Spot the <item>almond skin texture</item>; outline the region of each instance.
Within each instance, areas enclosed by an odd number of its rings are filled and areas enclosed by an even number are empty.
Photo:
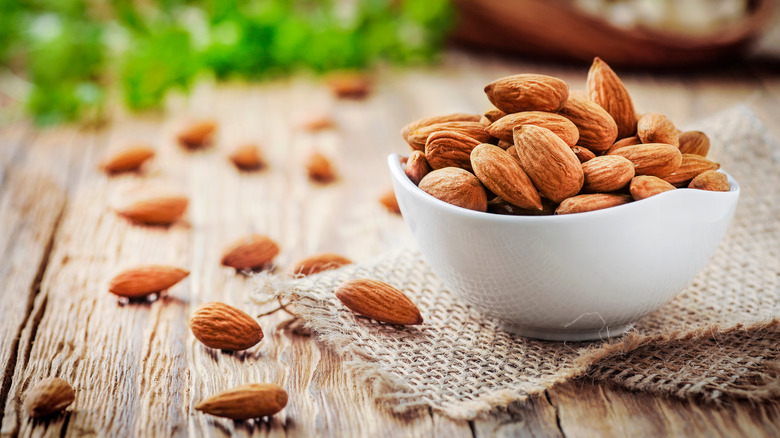
[[[212,415],[237,420],[244,420],[274,415],[285,407],[288,401],[288,395],[284,389],[278,385],[267,383],[258,383],[239,386],[212,396],[198,403],[194,409]]]
[[[584,163],[596,157],[594,153],[588,149],[583,147],[577,146],[572,146],[572,150],[575,154],[581,163]]]
[[[458,133],[473,138],[479,143],[488,143],[493,137],[485,130],[485,126],[479,122],[459,121],[448,122],[435,124],[424,127],[411,132],[408,141],[411,147],[416,150],[424,150],[431,135],[440,131],[449,131]]]
[[[579,132],[577,126],[566,118],[560,115],[552,113],[536,111],[527,111],[508,115],[503,117],[487,127],[487,131],[494,137],[510,142],[513,142],[513,128],[516,126],[527,124],[543,127],[551,130],[563,140],[567,145],[572,146],[576,145],[579,138]]]
[[[294,277],[313,275],[325,271],[335,269],[353,263],[350,259],[334,253],[321,253],[298,260],[289,270],[289,275]]]
[[[682,161],[682,155],[677,147],[668,144],[653,143],[622,147],[608,154],[622,156],[630,160],[635,166],[635,175],[651,175],[660,177],[664,177],[670,175],[678,169]]]
[[[405,166],[405,173],[410,180],[417,186],[422,179],[422,178],[429,173],[432,169],[425,156],[424,152],[420,151],[413,151],[407,160]]]
[[[217,122],[213,120],[202,120],[200,121],[194,122],[178,133],[177,138],[181,145],[191,149],[199,148],[208,144],[213,141],[213,138],[217,128]]]
[[[675,190],[675,187],[667,182],[655,176],[645,175],[633,177],[630,186],[630,193],[634,200],[638,201],[671,190]]]
[[[606,151],[605,150],[604,155],[609,155],[614,151],[618,149],[626,146],[630,146],[637,145],[642,143],[638,136],[632,136],[631,137],[627,137],[617,141]]]
[[[614,120],[617,126],[618,132],[617,138],[620,139],[635,135],[637,127],[637,117],[632,100],[626,88],[615,72],[600,58],[596,57],[588,73],[587,80],[588,97],[607,111]]]
[[[515,147],[521,166],[541,195],[555,202],[560,202],[578,193],[582,187],[584,180],[583,170],[579,160],[568,145],[550,130],[532,125],[522,125],[514,129],[514,137]]]
[[[279,252],[279,246],[272,239],[267,236],[258,234],[253,234],[242,238],[231,244],[223,253],[221,260],[222,265],[233,268],[237,270],[252,270],[262,268],[270,264]]]
[[[519,74],[499,79],[485,86],[484,90],[489,100],[496,108],[509,114],[524,111],[542,111],[553,112],[558,111],[567,99],[569,94],[568,84],[562,80],[554,77],[536,74]]]
[[[663,177],[664,180],[678,187],[686,187],[690,181],[700,174],[708,170],[715,170],[719,169],[720,165],[699,155],[693,154],[683,154],[680,167],[674,172]]]
[[[230,159],[238,169],[245,171],[250,171],[259,169],[265,166],[265,162],[258,146],[253,144],[246,144],[235,149],[229,157]]]
[[[241,310],[223,303],[213,302],[204,304],[195,310],[190,320],[190,327],[194,336],[202,343],[210,348],[229,351],[245,350],[259,343],[263,338],[263,332],[258,323],[249,315]]]
[[[110,174],[133,171],[137,171],[146,161],[155,155],[155,151],[151,147],[144,145],[134,145],[117,152],[108,158],[103,162],[102,167],[106,172]]]
[[[469,136],[451,131],[440,131],[434,133],[428,137],[428,142],[425,147],[425,158],[432,169],[440,169],[448,167],[457,167],[472,171],[470,156],[473,149],[481,143],[477,140]]]
[[[346,281],[340,284],[335,291],[336,297],[348,308],[354,312],[381,322],[399,325],[414,325],[423,323],[423,319],[416,305],[401,291],[381,281],[363,278]]]
[[[671,144],[679,148],[679,137],[677,129],[671,121],[665,115],[657,113],[648,113],[639,118],[637,126],[637,135],[643,143],[660,143]]]
[[[583,191],[594,192],[611,192],[616,191],[628,185],[633,178],[635,172],[633,163],[624,157],[617,155],[608,155],[596,157],[582,164],[584,175],[584,180]]]
[[[188,198],[184,196],[173,194],[162,194],[146,198],[141,198],[117,210],[118,214],[135,223],[153,225],[170,225],[181,217],[187,209],[188,203]]]
[[[463,169],[454,167],[449,167],[432,171],[422,179],[419,185],[420,189],[440,200],[464,208],[479,211],[486,211],[487,207],[487,196],[485,190],[479,180],[471,173]]]
[[[710,170],[703,172],[694,178],[688,186],[688,188],[712,191],[730,191],[730,184],[726,175],[714,170]]]
[[[679,147],[682,154],[694,154],[706,157],[710,147],[710,141],[707,135],[700,131],[687,131],[679,135]]]
[[[65,381],[59,378],[47,378],[36,383],[27,393],[24,400],[24,408],[31,417],[36,418],[48,416],[62,411],[75,400],[75,394],[73,388]]]
[[[509,153],[494,145],[488,144],[482,144],[473,149],[471,156],[472,166],[477,177],[487,188],[501,198],[512,204],[525,209],[542,210],[541,199],[535,187],[518,162]]]
[[[441,116],[437,116],[421,119],[408,124],[402,128],[401,133],[402,138],[409,143],[409,136],[411,132],[433,125],[438,124],[457,121],[472,122],[478,122],[481,120],[481,116],[467,113],[455,113]]]
[[[579,139],[577,144],[587,148],[594,152],[604,151],[610,148],[616,140],[618,131],[616,123],[610,114],[599,105],[583,96],[572,94],[558,113],[562,115],[574,123],[577,127],[579,131]]]
[[[621,194],[611,194],[599,193],[597,194],[585,194],[572,197],[565,200],[559,205],[555,212],[556,215],[580,213],[604,209],[628,203],[632,201],[632,196]]]
[[[110,292],[121,297],[132,298],[137,298],[168,289],[182,280],[189,275],[189,271],[176,267],[161,265],[145,265],[132,268],[124,271],[114,277],[109,284],[108,288]]]
[[[312,151],[307,158],[305,165],[309,179],[314,182],[325,184],[332,182],[336,179],[336,173],[330,160],[324,155],[318,151]]]
[[[379,201],[389,212],[400,215],[401,213],[395,194],[392,188],[386,191],[379,197]]]

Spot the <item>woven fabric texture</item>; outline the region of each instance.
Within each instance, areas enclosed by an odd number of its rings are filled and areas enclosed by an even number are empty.
[[[748,107],[736,107],[691,127],[708,133],[712,141],[711,156],[740,182],[742,193],[734,221],[710,263],[674,301],[638,321],[628,335],[602,342],[576,343],[543,342],[524,338],[504,332],[496,321],[461,302],[444,287],[415,249],[396,250],[369,261],[289,282],[265,276],[255,296],[281,295],[295,301],[297,310],[319,339],[343,357],[347,369],[364,384],[372,385],[376,399],[398,413],[428,407],[456,419],[470,419],[483,412],[523,400],[563,381],[582,376],[612,381],[627,388],[680,397],[695,397],[722,404],[735,399],[765,400],[780,397],[780,229],[780,150]],[[384,281],[404,291],[420,308],[426,320],[424,325],[399,328],[356,316],[335,299],[333,291],[341,281],[362,276]]]

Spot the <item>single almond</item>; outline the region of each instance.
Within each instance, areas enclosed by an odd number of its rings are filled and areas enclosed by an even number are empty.
[[[499,197],[496,197],[488,202],[488,212],[497,214],[523,216],[534,216],[553,215],[558,204],[544,198],[541,199],[542,203],[542,209],[523,209],[506,201]]]
[[[401,211],[399,206],[394,192],[392,187],[381,194],[379,198],[379,202],[383,205],[385,209],[392,213],[400,215]]]
[[[513,130],[515,126],[528,124],[543,127],[550,130],[560,137],[567,145],[572,146],[576,145],[579,137],[579,132],[577,126],[566,118],[560,115],[553,113],[537,111],[526,111],[507,115],[503,117],[487,127],[487,130],[493,137],[510,142],[513,141]]]
[[[36,418],[49,416],[61,412],[75,400],[75,393],[72,387],[65,380],[58,378],[46,378],[35,384],[27,393],[24,400],[24,408],[31,417]]]
[[[491,123],[493,123],[507,115],[507,113],[498,109],[492,109],[483,113],[483,117],[485,117]]]
[[[676,171],[663,177],[664,180],[677,187],[686,187],[690,181],[700,174],[708,170],[715,170],[719,169],[720,165],[699,155],[693,154],[682,154],[681,164]]]
[[[499,79],[485,86],[484,90],[489,100],[497,108],[509,114],[524,111],[543,111],[554,112],[559,110],[566,101],[569,94],[569,88],[565,81],[554,77],[536,74],[519,74]]]
[[[471,173],[463,169],[455,167],[448,167],[442,169],[434,170],[425,176],[419,184],[419,188],[425,192],[438,199],[453,205],[468,209],[485,212],[487,208],[487,196],[485,190],[479,180]]]
[[[365,278],[360,278],[342,282],[335,291],[336,297],[348,308],[354,312],[381,322],[399,325],[414,325],[423,323],[423,319],[418,308],[403,292],[384,282]]]
[[[629,187],[630,193],[634,200],[638,201],[668,191],[673,190],[676,188],[669,183],[658,177],[649,175],[640,175],[633,178]]]
[[[679,147],[682,154],[694,154],[706,157],[710,148],[710,141],[707,135],[700,131],[687,131],[679,135]]]
[[[238,169],[246,171],[256,170],[264,167],[265,162],[258,146],[254,144],[248,144],[237,147],[229,157]]]
[[[401,133],[402,138],[409,143],[409,136],[411,132],[433,125],[449,122],[463,121],[464,122],[479,122],[482,116],[466,113],[455,113],[446,115],[424,118],[408,124],[402,128]],[[410,143],[410,145],[415,146]]]
[[[635,164],[635,175],[651,175],[660,177],[664,177],[670,175],[678,169],[682,161],[682,156],[678,148],[672,145],[656,143],[650,143],[623,147],[615,150],[609,155],[617,155],[625,157]]]
[[[514,146],[513,140],[511,141],[498,140],[497,146],[505,150],[509,149],[510,147]]]
[[[248,349],[261,341],[264,335],[260,326],[250,315],[243,311],[227,304],[216,302],[210,302],[202,305],[195,310],[190,320],[190,327],[193,334],[200,342],[210,348],[229,351],[236,351]]]
[[[594,153],[588,149],[580,146],[572,146],[572,150],[575,154],[581,163],[584,163],[596,157]]]
[[[610,148],[616,140],[618,132],[616,123],[610,114],[599,105],[583,96],[576,94],[571,94],[568,99],[558,113],[562,115],[574,123],[577,127],[579,131],[579,139],[577,144],[587,148],[594,152],[604,151]]]
[[[244,420],[269,416],[276,414],[286,406],[288,401],[288,395],[284,389],[276,384],[264,383],[243,385],[218,393],[198,403],[194,409],[212,415],[237,420]]]
[[[110,292],[121,297],[132,298],[137,298],[145,296],[168,289],[178,283],[189,275],[189,271],[177,267],[162,265],[142,265],[124,271],[115,276],[110,282],[108,288]]]
[[[730,184],[727,177],[724,173],[718,172],[714,170],[707,170],[696,176],[688,186],[688,188],[712,191],[730,191]]]
[[[237,270],[242,270],[246,269],[250,270],[262,268],[270,265],[273,260],[279,252],[279,246],[268,236],[257,234],[253,234],[244,237],[232,243],[223,253],[221,260],[222,265],[234,268]]]
[[[296,277],[313,275],[324,271],[336,269],[345,265],[352,264],[351,260],[338,254],[330,253],[321,253],[301,259],[294,263],[288,272],[290,276]]]
[[[515,148],[521,166],[541,195],[555,202],[559,202],[578,193],[582,187],[584,179],[581,163],[569,146],[554,133],[548,129],[532,125],[522,125],[514,128],[514,138]]]
[[[561,202],[555,212],[556,215],[580,213],[604,209],[628,203],[632,201],[632,197],[624,194],[618,194],[598,193],[596,194],[583,194],[568,198]]]
[[[131,221],[136,223],[152,225],[170,225],[181,217],[186,210],[189,202],[187,197],[175,194],[156,193],[151,196],[146,198],[139,198],[124,206],[117,209],[117,213]]]
[[[181,145],[191,149],[202,147],[212,142],[215,133],[217,129],[217,122],[213,120],[201,120],[192,123],[178,133],[177,138]]]
[[[531,209],[542,210],[542,204],[539,194],[530,179],[523,170],[518,161],[507,152],[497,146],[489,144],[481,144],[473,149],[471,153],[471,162],[475,174],[482,184],[498,196],[512,204],[524,209]]]
[[[317,132],[325,130],[333,129],[336,127],[336,123],[330,115],[323,113],[312,113],[302,120],[300,127],[304,130],[310,132]]]
[[[415,150],[409,156],[405,164],[405,173],[410,180],[417,186],[422,179],[422,178],[429,173],[432,169],[425,156],[424,152]]]
[[[482,142],[467,135],[452,131],[439,131],[432,134],[428,137],[428,141],[425,147],[425,158],[432,169],[440,169],[448,167],[458,167],[472,172],[470,156],[473,149]]]
[[[619,140],[614,143],[608,150],[604,152],[604,155],[609,155],[614,151],[620,148],[627,146],[631,146],[635,145],[642,144],[641,140],[636,136],[631,136]]]
[[[639,118],[637,125],[637,135],[643,143],[661,143],[670,144],[679,147],[679,136],[676,128],[669,118],[662,114],[656,113],[647,113]]]
[[[372,80],[368,75],[362,72],[352,71],[342,71],[329,74],[327,78],[327,83],[334,96],[341,99],[352,99],[356,100],[365,99],[371,93],[372,85]]]
[[[408,139],[409,144],[416,150],[424,150],[430,136],[437,132],[444,131],[455,132],[473,138],[479,143],[488,143],[493,137],[485,130],[485,126],[478,122],[460,121],[453,121],[429,125],[411,132]]]
[[[588,73],[587,80],[588,95],[591,100],[606,110],[615,121],[618,130],[617,139],[633,136],[636,132],[637,126],[637,117],[631,97],[621,80],[613,70],[601,58],[596,57]]]
[[[628,185],[635,175],[634,164],[625,157],[617,155],[607,155],[594,158],[582,164],[584,178],[583,191],[594,192],[611,192],[619,190]]]
[[[146,161],[155,155],[155,151],[151,147],[144,145],[133,145],[115,153],[109,157],[103,162],[101,167],[109,174],[124,172],[135,171],[139,169]]]
[[[308,156],[305,164],[308,176],[310,180],[318,183],[325,184],[333,181],[337,178],[335,169],[330,160],[320,152],[315,150],[311,152]]]

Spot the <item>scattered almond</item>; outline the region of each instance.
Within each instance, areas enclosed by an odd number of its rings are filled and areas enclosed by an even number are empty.
[[[309,132],[317,132],[325,130],[333,129],[336,127],[336,123],[330,115],[326,114],[319,113],[315,113],[310,115],[305,119],[301,123],[301,128]]]
[[[298,260],[289,270],[289,274],[292,276],[304,276],[313,275],[321,272],[338,268],[353,263],[350,259],[337,254],[329,253],[321,253]]]
[[[246,171],[256,170],[264,167],[265,163],[258,146],[253,144],[246,144],[235,149],[229,157],[238,169]]]
[[[137,223],[151,225],[170,225],[181,217],[186,210],[189,202],[187,197],[175,194],[166,194],[160,192],[149,195],[151,196],[147,198],[139,198],[124,206],[117,209],[117,213],[131,221]]]
[[[635,175],[634,164],[625,157],[617,155],[607,155],[594,158],[582,164],[584,178],[583,191],[592,192],[611,192],[619,190],[628,185]]]
[[[471,153],[471,162],[476,176],[486,187],[502,199],[521,208],[541,210],[542,206],[539,194],[530,179],[523,170],[518,161],[507,152],[496,146],[489,144],[480,144]]]
[[[362,72],[341,71],[328,74],[327,83],[332,92],[337,98],[346,99],[353,99],[357,100],[364,99],[371,93],[372,82],[369,76]]]
[[[688,188],[712,191],[730,191],[730,184],[727,176],[723,173],[712,170],[707,170],[695,177],[688,186]]]
[[[568,145],[555,134],[548,129],[532,125],[522,125],[514,128],[514,136],[515,148],[521,166],[541,195],[555,202],[559,202],[578,193],[582,187],[584,180],[582,167],[577,157]]]
[[[61,412],[75,400],[75,393],[72,387],[65,380],[58,378],[48,378],[40,381],[33,386],[27,393],[24,400],[24,407],[30,417],[36,418],[48,416]]]
[[[479,211],[486,211],[487,207],[487,195],[480,181],[471,173],[463,169],[454,167],[448,167],[441,169],[435,170],[426,175],[421,181],[419,185],[420,189],[438,199],[451,204],[468,209]]]
[[[707,135],[700,131],[687,131],[679,135],[680,151],[684,154],[694,154],[706,157],[710,148],[710,141]]]
[[[681,164],[676,171],[663,177],[664,180],[678,187],[685,187],[694,178],[700,174],[708,170],[715,170],[719,169],[720,165],[699,155],[693,154],[682,154]]]
[[[123,172],[134,171],[138,170],[146,161],[155,155],[155,151],[151,147],[144,145],[135,145],[126,148],[113,154],[104,161],[101,166],[106,172],[110,174]]]
[[[309,179],[316,182],[324,184],[334,181],[336,178],[336,173],[330,160],[324,155],[318,151],[312,151],[309,155],[306,162],[306,167]]]
[[[588,95],[591,100],[606,110],[615,121],[618,130],[617,139],[633,136],[636,132],[637,126],[637,117],[632,100],[626,88],[615,72],[600,58],[596,57],[588,73],[587,80]]]
[[[227,304],[216,302],[210,302],[202,305],[195,310],[190,320],[190,327],[194,336],[202,343],[210,348],[229,351],[236,351],[248,349],[261,341],[264,335],[260,326],[251,316],[241,310]]]
[[[263,383],[239,386],[219,393],[196,404],[195,409],[211,415],[237,420],[244,420],[274,415],[285,407],[288,401],[288,396],[285,390],[277,384]]]
[[[405,141],[409,142],[409,136],[411,132],[433,125],[449,122],[463,121],[464,122],[479,122],[482,116],[465,113],[455,113],[442,116],[438,116],[421,119],[406,125],[401,131],[401,136]],[[410,143],[410,145],[415,146]]]
[[[428,141],[425,147],[425,158],[432,169],[439,169],[447,167],[458,167],[472,172],[470,156],[472,150],[482,142],[467,135],[452,131],[439,131],[432,134],[428,137]]]
[[[189,271],[177,267],[161,265],[142,265],[126,270],[115,276],[110,282],[108,288],[110,292],[121,297],[132,298],[137,298],[145,296],[168,289],[178,283],[189,275]]]
[[[638,201],[671,190],[675,190],[675,187],[662,179],[655,176],[645,175],[633,177],[629,189],[634,200]]]
[[[513,128],[517,126],[526,124],[539,126],[549,129],[561,138],[567,145],[572,146],[576,145],[579,138],[579,132],[577,126],[568,119],[558,114],[538,111],[526,111],[507,115],[498,120],[486,128],[492,136],[508,142],[513,141]]]
[[[422,179],[422,178],[429,173],[432,169],[425,157],[424,152],[415,150],[411,153],[406,162],[405,167],[405,173],[410,180],[417,186]]]
[[[242,238],[236,241],[227,248],[224,252],[221,261],[222,265],[234,268],[237,270],[250,270],[259,269],[270,265],[273,260],[279,252],[279,246],[272,239],[267,236],[258,234],[253,234]]]
[[[673,173],[679,168],[682,161],[682,156],[678,148],[672,145],[656,143],[650,143],[623,147],[613,151],[609,154],[622,156],[630,160],[635,166],[635,175],[650,175],[664,177]]]
[[[379,201],[389,212],[400,215],[401,211],[399,206],[394,192],[392,188],[387,190],[379,197]]]
[[[361,278],[346,281],[340,284],[335,291],[336,297],[348,308],[354,312],[381,322],[400,325],[414,325],[423,323],[423,319],[416,305],[402,292],[386,283],[370,279]]]
[[[648,113],[639,118],[637,126],[637,135],[643,143],[661,143],[670,144],[679,147],[679,137],[677,129],[671,121],[664,115],[657,113]]]
[[[556,215],[580,213],[604,209],[628,203],[632,201],[632,196],[621,194],[596,193],[598,194],[583,194],[568,198],[561,202],[555,212]]]
[[[200,120],[192,123],[177,134],[177,139],[181,145],[191,149],[202,147],[212,142],[215,133],[217,129],[217,122],[213,120]]]
[[[554,112],[559,110],[566,101],[569,94],[569,88],[565,81],[554,77],[536,74],[519,74],[499,79],[487,85],[484,90],[489,100],[496,108],[509,114],[524,111],[541,111]]]
[[[583,96],[576,94],[571,94],[559,113],[574,123],[577,127],[579,131],[579,139],[577,144],[596,152],[604,151],[610,148],[615,141],[618,133],[617,126],[611,115],[599,105]]]
[[[407,140],[414,150],[424,150],[430,135],[442,131],[449,131],[458,133],[473,138],[479,143],[485,143],[490,141],[493,137],[485,130],[485,126],[478,122],[458,121],[447,122],[429,125],[411,132]]]

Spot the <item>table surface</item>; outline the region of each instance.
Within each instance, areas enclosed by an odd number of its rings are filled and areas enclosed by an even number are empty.
[[[323,251],[338,252],[359,262],[411,237],[402,218],[385,211],[376,199],[390,186],[384,160],[388,153],[409,151],[397,132],[405,123],[426,116],[458,111],[481,112],[490,107],[481,88],[493,79],[518,72],[537,72],[563,77],[576,90],[584,87],[587,67],[550,65],[450,50],[438,67],[376,72],[374,93],[364,101],[335,100],[318,78],[301,76],[264,84],[199,85],[190,96],[172,96],[166,114],[116,115],[112,123],[95,130],[68,126],[38,130],[23,121],[0,128],[0,371],[1,436],[174,436],[184,435],[337,436],[697,436],[780,436],[780,404],[716,406],[633,392],[583,379],[549,389],[544,395],[472,421],[454,421],[434,412],[413,417],[395,416],[374,402],[370,393],[347,375],[339,358],[312,338],[275,328],[288,317],[280,312],[260,319],[266,339],[246,352],[230,354],[209,350],[194,339],[187,324],[190,311],[205,301],[221,301],[246,308],[253,281],[219,265],[220,252],[232,239],[252,231],[269,235],[281,244],[277,265],[282,268],[297,258]],[[634,72],[622,75],[639,111],[665,112],[680,126],[740,103],[752,106],[775,138],[780,138],[780,73],[773,63],[755,61],[720,70],[658,75]],[[289,406],[270,419],[236,422],[203,415],[192,408],[199,400],[222,389],[249,382],[277,382],[289,392]],[[186,218],[168,228],[135,226],[118,217],[112,209],[128,189],[151,183],[169,185],[189,194],[190,204]],[[108,281],[122,268],[153,261],[189,268],[191,275],[155,303],[122,305],[107,290]],[[21,408],[24,393],[37,381],[48,376],[61,376],[75,387],[76,400],[64,415],[33,422]],[[159,151],[142,173],[108,177],[96,168],[108,151],[136,142],[150,143]],[[193,153],[175,145],[175,134],[190,118],[215,117],[221,125],[214,146]],[[225,158],[232,148],[246,141],[261,144],[270,164],[263,172],[239,173]],[[317,185],[307,181],[301,158],[314,147],[332,157],[340,176],[334,184]],[[332,115],[338,129],[312,134],[298,129],[301,119],[320,112]]]

